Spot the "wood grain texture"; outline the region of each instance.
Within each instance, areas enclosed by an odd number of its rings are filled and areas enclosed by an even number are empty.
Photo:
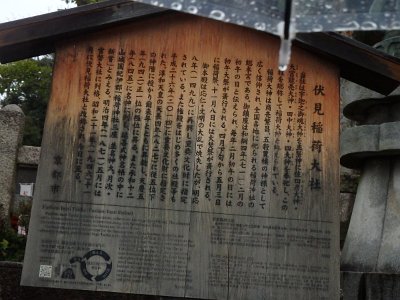
[[[81,34],[86,34],[106,27],[113,26],[145,16],[149,17],[167,11],[164,9],[127,0],[113,0],[105,2],[82,6],[70,9],[0,24],[0,59],[1,63],[5,63],[45,54],[55,53],[56,43],[69,37]]]
[[[209,299],[338,299],[339,270],[338,155],[338,70],[330,64],[296,48],[288,71],[284,74],[276,69],[279,40],[248,29],[185,15],[178,17],[165,15],[93,34],[78,40],[72,39],[60,45],[57,54],[51,100],[47,117],[22,284],[27,285],[114,291],[142,294]]]
[[[300,47],[313,52],[326,58],[332,57],[335,63],[341,70],[340,76],[357,84],[375,91],[384,95],[387,95],[394,91],[399,85],[400,63],[400,59],[384,53],[358,41],[351,39],[337,33],[329,32],[331,33],[315,33],[309,34],[301,33],[297,35],[296,41]]]
[[[125,0],[113,0],[107,2],[90,5],[11,22],[0,24],[0,62],[5,63],[30,57],[54,52],[56,43],[72,36],[83,35],[103,28],[112,26],[146,16],[151,17],[155,14],[164,13],[175,14],[178,19],[181,14],[165,9]],[[396,58],[383,53],[371,47],[336,33],[299,33],[295,41],[297,45],[328,60],[340,67],[341,77],[378,92],[387,95],[400,85],[400,61]]]

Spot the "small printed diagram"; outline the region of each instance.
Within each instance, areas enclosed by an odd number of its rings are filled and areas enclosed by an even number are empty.
[[[72,267],[72,265],[78,263],[80,268],[81,273],[87,280],[95,282],[99,282],[104,280],[108,277],[111,272],[112,268],[112,262],[110,257],[105,251],[101,250],[91,250],[81,257],[72,257],[69,262],[71,266],[62,272],[61,278],[66,279],[76,279],[76,276]]]

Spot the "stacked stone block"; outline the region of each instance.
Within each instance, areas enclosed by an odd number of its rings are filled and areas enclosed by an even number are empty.
[[[400,155],[400,87],[387,96],[382,95],[351,83],[346,83],[344,87],[344,108],[343,112],[346,117],[357,122],[357,126],[348,128],[342,132],[341,141],[341,164],[348,168],[362,170],[349,227],[342,252],[342,260],[344,299],[400,299]],[[393,55],[400,55],[400,35],[398,31],[394,36],[391,32],[377,47]]]

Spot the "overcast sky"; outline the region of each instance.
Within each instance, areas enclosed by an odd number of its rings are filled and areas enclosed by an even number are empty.
[[[70,4],[66,4],[64,0],[0,0],[0,23],[12,21],[18,19],[24,18],[56,11],[59,9],[71,8],[75,5]]]

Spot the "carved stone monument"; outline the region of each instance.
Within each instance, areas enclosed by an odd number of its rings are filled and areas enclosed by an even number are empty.
[[[346,116],[359,122],[359,126],[350,128],[343,132],[341,140],[341,163],[349,168],[362,168],[362,174],[358,188],[349,228],[342,253],[342,270],[347,272],[344,274],[345,284],[345,300],[358,299],[356,294],[366,294],[365,299],[398,299],[400,295],[399,283],[400,263],[399,256],[400,246],[399,231],[400,219],[399,215],[400,183],[400,88],[398,88],[389,95],[384,96],[356,85],[348,83],[344,112]],[[385,40],[378,44],[377,48],[395,56],[400,56],[400,40],[399,31],[388,33]],[[355,291],[352,297],[351,288]]]
[[[15,193],[15,186],[16,166],[18,154],[18,150],[22,140],[25,118],[21,108],[16,105],[8,105],[0,110],[0,192],[0,223],[5,223],[0,225],[9,225],[10,211],[10,206]]]
[[[58,47],[50,102],[47,117],[22,282],[26,285],[112,291],[143,294],[211,299],[339,299],[338,126],[338,69],[325,61],[295,47],[291,64],[285,73],[277,69],[278,39],[253,30],[182,14],[169,14],[146,19],[63,42]]]

